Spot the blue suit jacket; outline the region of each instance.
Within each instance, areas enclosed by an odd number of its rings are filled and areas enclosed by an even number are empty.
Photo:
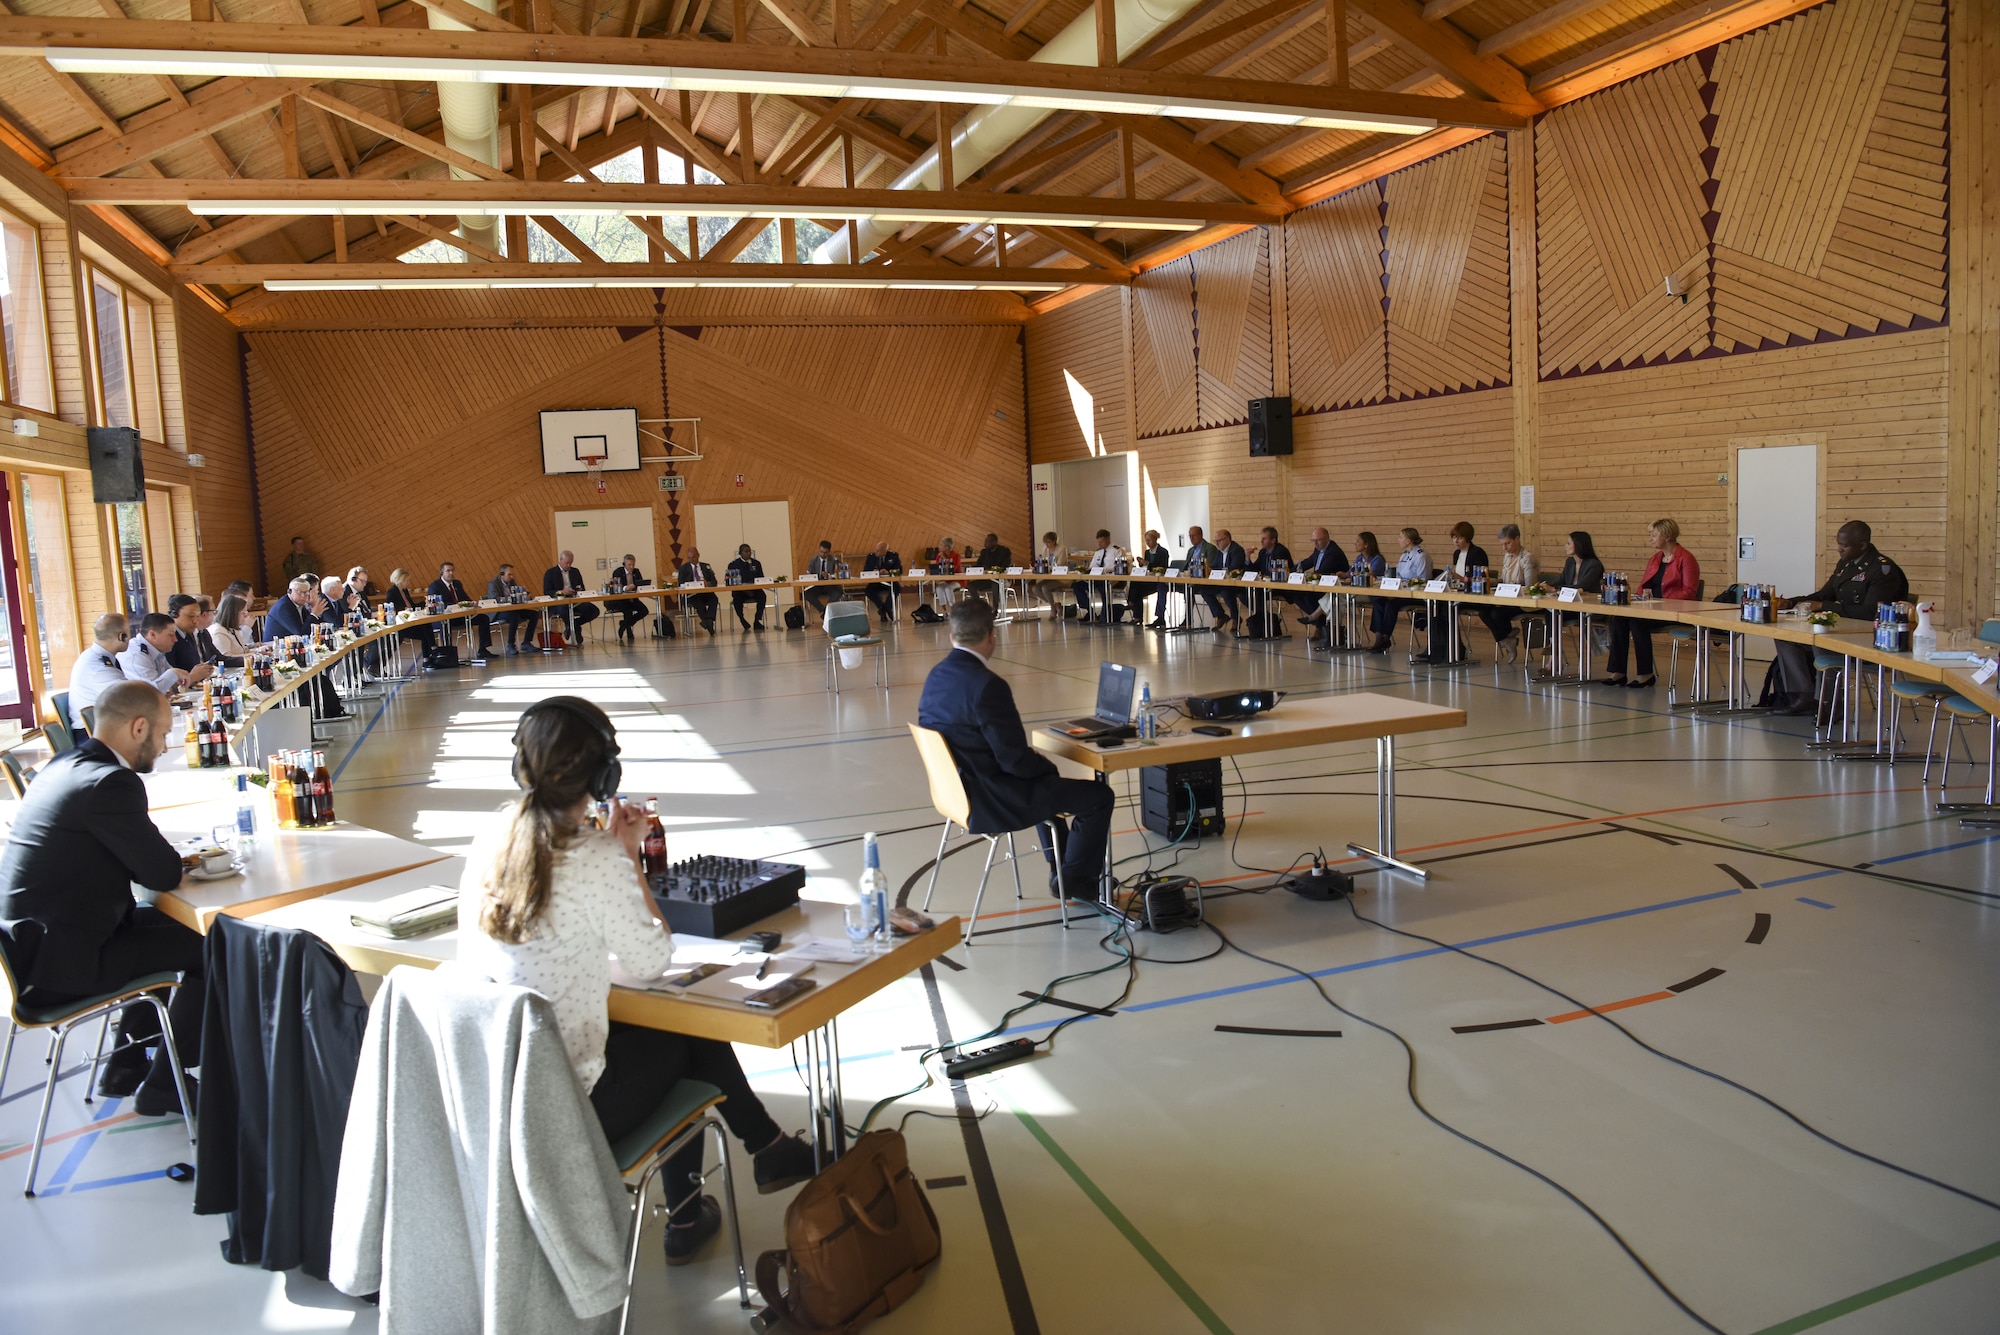
[[[1031,747],[1008,683],[969,652],[953,649],[929,672],[919,702],[919,724],[945,736],[968,796],[974,833],[998,833],[1026,828],[1052,814],[1048,799],[1038,800],[1038,788],[1060,775],[1054,763]]]
[[[287,596],[280,596],[266,613],[264,620],[264,637],[266,641],[273,641],[289,636],[310,636],[313,617]]]

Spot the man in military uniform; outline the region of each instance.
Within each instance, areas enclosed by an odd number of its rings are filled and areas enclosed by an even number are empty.
[[[1873,621],[1879,603],[1905,601],[1909,596],[1908,579],[1899,566],[1872,546],[1870,525],[1858,520],[1849,520],[1835,534],[1839,560],[1824,585],[1818,591],[1798,598],[1780,598],[1776,606],[1808,611],[1833,610],[1845,618]],[[1811,653],[1807,645],[1778,641],[1770,686],[1774,706],[1787,714],[1804,715],[1816,709],[1815,684]]]

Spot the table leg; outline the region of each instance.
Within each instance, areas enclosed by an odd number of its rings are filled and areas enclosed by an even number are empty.
[[[837,1018],[804,1036],[807,1053],[807,1082],[817,1171],[822,1171],[842,1155],[845,1141],[844,1106],[842,1096]]]
[[[1421,880],[1427,879],[1428,871],[1398,858],[1396,854],[1395,816],[1395,739],[1393,735],[1377,737],[1378,849],[1351,842],[1347,846],[1351,854],[1368,858],[1387,868],[1404,872]]]

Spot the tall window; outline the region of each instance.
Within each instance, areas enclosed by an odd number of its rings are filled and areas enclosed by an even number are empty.
[[[77,631],[75,593],[69,558],[69,539],[63,481],[59,476],[22,473],[20,477],[24,534],[27,548],[27,566],[38,644],[30,647],[40,657],[43,682],[65,684],[68,667],[82,650]]]
[[[145,514],[148,550],[147,554],[154,590],[154,602],[163,612],[169,594],[180,590],[174,524],[172,496],[167,491],[148,488]]]
[[[90,270],[90,312],[96,388],[100,418],[106,425],[136,427],[143,438],[159,442],[163,436],[163,422],[152,302],[110,276],[94,268]]]
[[[116,519],[116,555],[127,610],[134,618],[155,609],[148,596],[146,549],[147,535],[143,507],[136,503],[122,503],[112,506]]]
[[[0,250],[4,250],[4,262],[0,264],[0,341],[4,341],[4,362],[0,362],[0,372],[5,374],[0,393],[8,403],[53,412],[47,329],[43,304],[38,232],[34,226],[0,209]]]

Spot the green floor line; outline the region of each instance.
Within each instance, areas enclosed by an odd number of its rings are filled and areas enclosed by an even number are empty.
[[[1950,816],[1929,816],[1919,820],[1902,822],[1864,830],[1853,831],[1776,847],[1772,852],[1784,852],[1802,848],[1922,825],[1934,824],[1954,819]]]
[[[1185,1304],[1193,1315],[1214,1335],[1233,1335],[1232,1331],[1056,1142],[1034,1117],[1016,1106],[1015,1115],[1085,1194]]]
[[[181,1127],[185,1124],[177,1115],[154,1121],[138,1122],[130,1123],[107,1130],[104,1134],[120,1134],[128,1132],[150,1130],[165,1127]]]
[[[1808,1330],[1914,1289],[2000,1257],[2000,1241],[1885,1283],[1757,1331],[1752,1335],[1789,1335]]]

